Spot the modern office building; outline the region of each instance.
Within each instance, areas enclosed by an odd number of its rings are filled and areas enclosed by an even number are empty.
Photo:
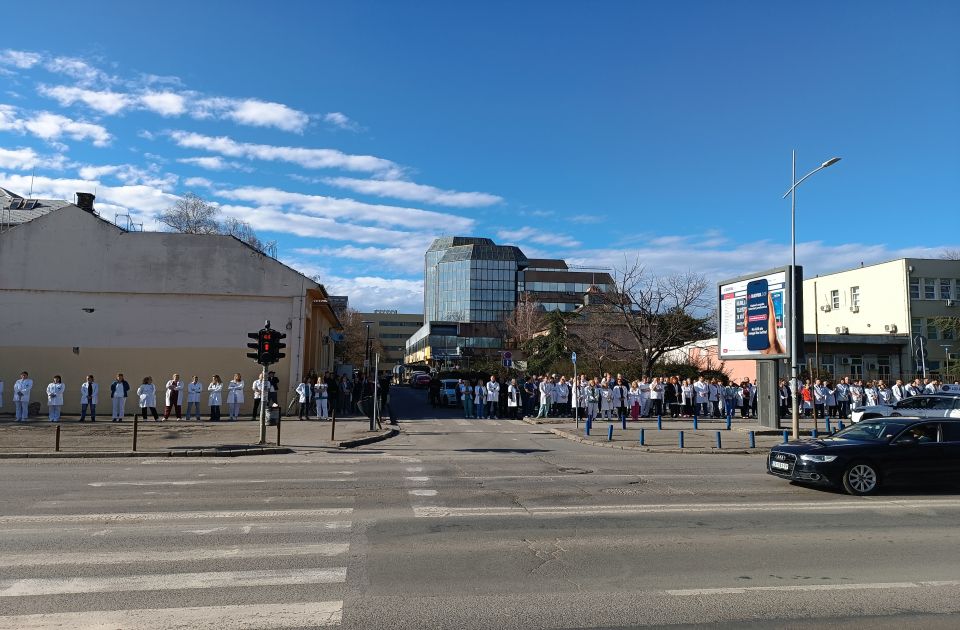
[[[490,238],[467,237],[443,237],[435,240],[425,254],[424,283],[424,324],[406,343],[406,364],[456,362],[465,357],[496,354],[504,349],[504,322],[521,298],[535,300],[546,310],[574,311],[583,301],[583,294],[593,285],[604,291],[611,290],[614,280],[606,270],[572,269],[561,259],[528,259],[517,246],[496,245]]]
[[[399,365],[403,365],[405,357],[405,343],[412,333],[419,329],[423,324],[423,314],[403,314],[395,310],[376,310],[371,313],[360,313],[359,317],[364,321],[370,322],[370,338],[379,340],[386,355],[380,358],[380,370],[392,370]]]
[[[960,360],[960,346],[952,330],[938,328],[937,319],[943,317],[960,317],[960,260],[902,258],[819,276],[804,281],[803,292],[805,344],[808,357],[822,372],[871,378],[891,376],[936,375],[943,368]]]

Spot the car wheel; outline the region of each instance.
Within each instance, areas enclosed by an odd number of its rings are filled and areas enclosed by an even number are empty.
[[[879,474],[875,468],[870,464],[862,462],[856,462],[847,467],[843,474],[843,486],[847,493],[858,496],[863,496],[873,494],[879,488],[880,482]]]

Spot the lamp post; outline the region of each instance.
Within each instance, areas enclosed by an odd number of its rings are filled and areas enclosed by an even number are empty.
[[[370,326],[375,322],[364,320],[360,322],[366,326],[365,348],[363,373],[365,377],[369,376],[369,365],[370,343]]]
[[[792,153],[792,185],[782,198],[791,197],[791,273],[793,277],[790,280],[791,290],[790,294],[791,332],[790,354],[792,391],[792,399],[791,410],[793,439],[799,439],[799,379],[796,302],[795,297],[797,289],[802,290],[802,279],[800,287],[795,286],[796,252],[796,188],[804,181],[819,171],[840,161],[841,157],[834,157],[829,159],[797,181],[796,174],[796,153],[795,149]]]

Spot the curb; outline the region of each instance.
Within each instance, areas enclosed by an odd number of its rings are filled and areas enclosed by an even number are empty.
[[[591,440],[560,429],[550,428],[550,432],[560,437],[583,444],[596,447],[609,448],[627,451],[650,453],[675,454],[701,454],[724,455],[765,455],[770,449],[766,447],[758,447],[754,449],[725,449],[719,450],[715,448],[706,449],[700,448],[660,448],[644,446],[628,446],[621,444]]]
[[[340,448],[347,449],[378,442],[394,437],[400,433],[400,428],[391,428],[376,435],[369,436],[352,440],[340,442],[336,445]]]
[[[211,449],[185,449],[174,451],[94,451],[58,452],[0,453],[0,459],[38,459],[42,458],[55,459],[62,459],[81,458],[85,459],[100,458],[134,458],[177,457],[232,457],[262,455],[291,454],[295,452],[291,449],[286,447],[253,447],[249,448],[229,450]]]

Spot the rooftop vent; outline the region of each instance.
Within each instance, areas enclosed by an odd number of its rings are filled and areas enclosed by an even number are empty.
[[[94,205],[95,195],[90,193],[78,192],[76,193],[77,199],[77,206],[82,209],[88,212],[94,212]]]

